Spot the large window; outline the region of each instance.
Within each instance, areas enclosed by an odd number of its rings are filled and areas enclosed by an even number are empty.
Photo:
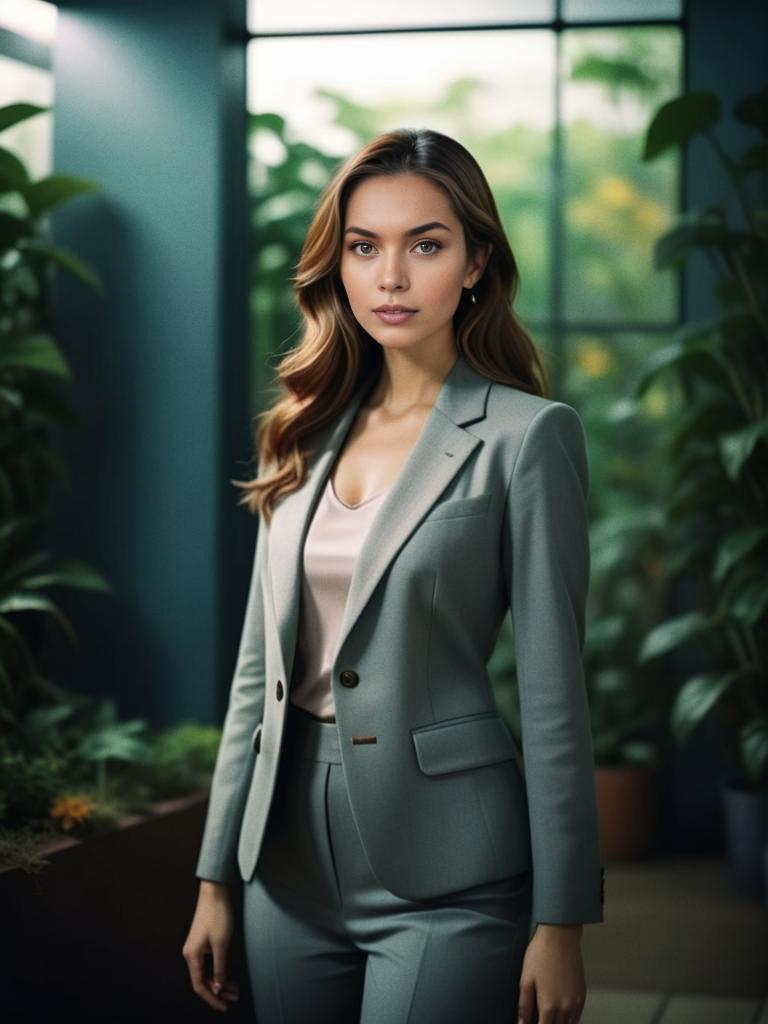
[[[643,132],[655,107],[681,90],[684,28],[679,0],[652,0],[639,6],[629,0],[567,0],[561,5],[535,0],[510,5],[502,0],[480,0],[470,9],[465,3],[393,3],[382,9],[350,2],[278,4],[269,0],[252,0],[250,19],[248,107],[253,117],[250,143],[254,244],[253,304],[254,386],[265,386],[264,356],[295,343],[298,323],[287,284],[317,193],[336,163],[377,131],[400,126],[430,126],[457,137],[476,156],[488,176],[522,273],[517,307],[545,354],[558,396],[578,396],[582,390],[633,368],[638,354],[663,343],[680,316],[679,282],[670,274],[652,270],[652,246],[679,206],[680,169],[674,156],[645,164],[641,159]]]
[[[54,97],[54,80],[51,68],[51,50],[56,28],[57,10],[55,6],[42,0],[2,0],[0,7],[0,107],[15,103],[29,103],[46,107],[52,106]],[[10,150],[21,158],[35,180],[50,175],[52,168],[52,111],[27,120],[3,133],[0,146]]]

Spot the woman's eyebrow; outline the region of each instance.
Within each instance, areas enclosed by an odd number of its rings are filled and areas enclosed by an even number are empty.
[[[451,231],[448,226],[438,221],[431,221],[408,230],[404,233],[406,237],[416,235],[429,230],[440,228]],[[345,230],[344,234],[354,233],[375,239],[379,238],[378,234],[369,230],[360,227],[350,226]]]

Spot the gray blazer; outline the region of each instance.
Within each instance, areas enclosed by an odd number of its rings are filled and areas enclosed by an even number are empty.
[[[546,924],[603,921],[603,876],[596,805],[592,736],[581,654],[590,568],[587,515],[588,465],[582,421],[573,407],[488,380],[458,356],[402,469],[378,510],[356,562],[333,662],[332,683],[344,770],[354,817],[373,871],[383,886],[406,900],[425,899],[533,868],[532,920]],[[303,544],[318,499],[365,394],[360,385],[340,416],[312,437],[313,456],[304,485],[277,502],[271,524],[260,523],[243,628],[195,876],[221,882],[252,879],[263,839],[279,763],[299,619]],[[514,739],[499,712],[487,668],[504,616],[512,610],[522,725],[522,766]]]

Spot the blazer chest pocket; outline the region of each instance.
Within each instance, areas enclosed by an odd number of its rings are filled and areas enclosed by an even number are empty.
[[[453,518],[476,516],[484,515],[487,510],[491,499],[492,492],[488,491],[480,494],[467,497],[449,500],[437,505],[425,516],[423,522],[429,522]]]
[[[515,741],[499,712],[490,711],[435,723],[431,725],[410,729],[420,770],[426,774],[435,775],[488,765],[516,758],[518,753]]]

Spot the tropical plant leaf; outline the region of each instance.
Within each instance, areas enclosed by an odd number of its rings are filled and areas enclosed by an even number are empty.
[[[658,761],[658,754],[657,747],[651,743],[645,741],[635,740],[623,741],[621,748],[623,761],[630,764],[650,764]]]
[[[671,229],[655,241],[653,251],[653,264],[655,269],[675,268],[680,269],[685,263],[689,254],[693,251],[711,248],[722,250],[747,248],[754,244],[755,236],[750,232],[731,228],[724,224],[719,216],[697,210],[689,210],[680,215],[676,223]]]
[[[6,211],[0,211],[0,254],[4,253],[16,245],[20,238],[22,238],[28,229],[27,221]]]
[[[103,293],[104,289],[102,280],[93,267],[70,251],[56,246],[43,239],[36,238],[24,239],[23,246],[19,247],[21,251],[35,253],[42,256],[66,270],[87,285]]]
[[[752,553],[768,535],[768,525],[749,527],[731,530],[719,544],[716,555],[713,572],[713,579],[717,582],[721,581],[733,567]]]
[[[45,572],[37,575],[24,578],[21,585],[26,589],[37,589],[54,585],[63,585],[75,588],[89,590],[95,590],[110,593],[113,589],[108,579],[97,570],[83,562],[73,558],[61,558]]]
[[[720,503],[727,485],[726,479],[718,460],[699,459],[688,464],[684,469],[668,500],[667,514],[671,520],[680,519],[688,516],[701,514],[717,507]]]
[[[712,616],[703,613],[699,611],[692,611],[667,620],[654,627],[644,638],[637,656],[638,663],[642,663],[666,653],[699,635],[711,629],[715,623]]]
[[[40,523],[40,516],[24,515],[22,516],[16,516],[0,523],[0,548],[6,545],[12,544],[21,539],[27,534],[29,530],[38,527]]]
[[[106,726],[88,733],[76,747],[76,754],[87,760],[96,761],[104,761],[114,759],[129,762],[145,762],[151,760],[151,746],[137,735],[148,729],[148,723],[144,720],[130,720],[125,722]]]
[[[71,371],[61,349],[51,335],[44,333],[37,333],[24,337],[6,338],[0,348],[0,369],[21,369],[42,372],[71,379]]]
[[[5,193],[11,191],[22,191],[28,187],[30,180],[26,167],[16,155],[7,149],[0,147],[0,193]]]
[[[691,733],[708,715],[722,697],[743,673],[740,669],[723,673],[713,672],[702,673],[689,679],[681,688],[677,694],[671,711],[671,725],[673,733],[678,742],[682,743]]]
[[[0,577],[0,593],[14,585],[26,575],[47,562],[51,556],[44,550],[37,550],[23,555],[4,567]]]
[[[0,598],[0,615],[4,616],[13,613],[35,611],[45,612],[52,615],[60,624],[74,647],[78,647],[78,640],[72,624],[65,614],[54,602],[42,595],[17,591]]]
[[[71,718],[77,709],[73,704],[58,704],[53,706],[34,708],[25,715],[22,721],[22,729],[26,737],[31,740],[36,737],[44,736],[66,719]]]
[[[14,389],[6,386],[0,386],[0,402],[8,408],[11,408],[18,412],[22,410],[24,406],[24,396],[18,389]]]
[[[720,436],[717,440],[722,463],[730,480],[737,480],[743,466],[754,450],[760,440],[768,442],[768,416],[757,422]]]
[[[25,192],[25,198],[32,217],[37,218],[51,210],[55,207],[81,194],[102,191],[102,184],[95,180],[60,174],[54,174],[32,184]]]
[[[0,107],[0,132],[20,123],[24,120],[41,113],[51,110],[53,108],[46,106],[41,106],[29,103],[20,102],[13,103]]]
[[[692,137],[705,131],[719,122],[721,114],[720,100],[715,93],[708,91],[691,91],[661,105],[653,117],[647,130],[642,159],[647,161],[657,157],[668,149],[684,145]]]
[[[743,585],[738,591],[728,598],[724,598],[722,604],[723,614],[728,614],[743,626],[752,627],[768,613],[768,576],[762,566],[753,566],[753,578]]]
[[[717,319],[685,325],[676,332],[672,342],[652,352],[645,362],[645,368],[631,393],[636,400],[642,397],[659,375],[671,369],[682,371],[688,369],[695,369],[700,373],[716,380],[722,379],[723,371],[728,369],[725,359],[717,344],[721,322]]]
[[[249,131],[254,131],[260,129],[267,129],[282,138],[285,133],[285,120],[280,114],[266,112],[255,114],[249,114],[248,119],[248,123]]]
[[[749,779],[754,783],[758,784],[763,783],[768,773],[768,715],[762,715],[751,720],[745,724],[740,733],[739,740],[741,759]]]

